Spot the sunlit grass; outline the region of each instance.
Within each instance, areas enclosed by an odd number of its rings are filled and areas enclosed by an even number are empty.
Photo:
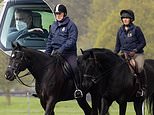
[[[2,95],[0,98],[0,115],[32,115],[44,115],[44,111],[41,106],[39,100],[39,99],[31,97],[30,98],[26,97],[12,97],[11,100],[11,105],[7,105],[5,96],[4,98]],[[56,104],[55,111],[56,115],[84,115],[84,114],[81,109],[78,105],[75,99],[71,101],[66,101],[60,102]],[[118,109],[118,104],[114,102],[110,108],[110,115],[118,115],[119,110]],[[135,114],[132,103],[129,103],[127,108],[127,112],[126,115],[135,115]]]

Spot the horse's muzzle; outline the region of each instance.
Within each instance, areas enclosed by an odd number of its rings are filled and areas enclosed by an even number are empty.
[[[12,81],[15,79],[15,75],[11,72],[10,71],[6,71],[5,76],[6,79]]]

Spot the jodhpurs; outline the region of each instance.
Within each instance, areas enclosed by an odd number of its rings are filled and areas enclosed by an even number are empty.
[[[143,53],[141,54],[136,54],[135,53],[134,58],[137,64],[138,68],[138,71],[140,74],[144,67],[144,54]]]

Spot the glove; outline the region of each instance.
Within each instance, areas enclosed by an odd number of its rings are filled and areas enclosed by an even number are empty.
[[[135,54],[135,52],[133,51],[129,53],[129,56],[133,57]]]
[[[114,54],[118,54],[118,52],[117,51],[113,51]]]
[[[58,50],[54,50],[52,54],[53,55],[58,55],[62,53]]]

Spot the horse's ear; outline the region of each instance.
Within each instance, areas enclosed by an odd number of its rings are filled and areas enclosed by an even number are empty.
[[[81,53],[84,54],[84,51],[80,48]]]
[[[93,58],[95,57],[93,51],[90,51],[90,57]]]
[[[11,42],[12,48],[15,48],[16,47],[16,43],[15,42]]]
[[[21,45],[17,42],[11,42],[13,50],[14,49],[21,49]]]
[[[16,44],[19,49],[21,46],[17,41]]]
[[[97,63],[96,58],[96,56],[93,51],[90,51],[90,56],[93,60],[94,58],[95,63]]]

